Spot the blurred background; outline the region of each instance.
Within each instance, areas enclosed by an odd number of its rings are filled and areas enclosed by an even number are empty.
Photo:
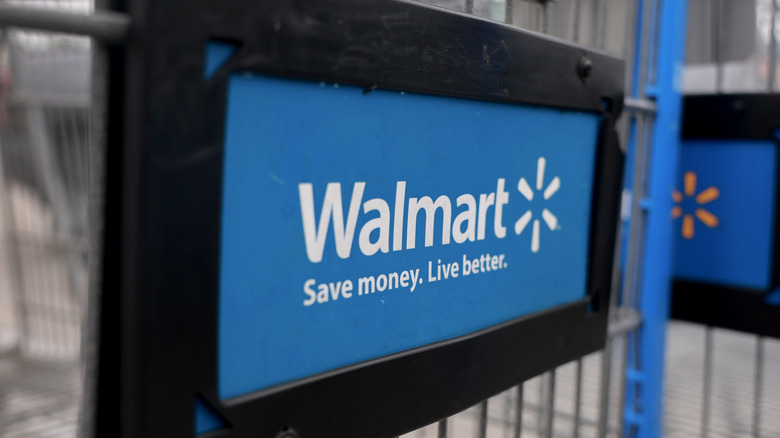
[[[89,312],[90,236],[96,225],[89,222],[90,201],[100,175],[93,175],[93,130],[90,113],[97,102],[92,90],[105,72],[101,70],[99,44],[87,37],[5,26],[0,22],[0,437],[76,437],[85,376],[85,325]],[[656,110],[651,86],[657,82],[660,0],[436,0],[424,2],[613,53],[626,59],[627,108],[620,122],[621,141],[629,152],[627,185],[624,195],[619,268],[616,273],[608,346],[602,351],[539,376],[451,418],[412,433],[409,437],[633,436],[641,425],[631,421],[631,399],[639,400],[632,371],[639,349],[629,346],[644,341],[639,331],[643,322],[642,295],[655,292],[644,290],[646,220],[638,201],[648,186]],[[664,389],[664,437],[780,437],[780,341],[673,320],[655,329],[657,336],[666,337],[665,355],[657,358],[665,367],[665,380],[652,383]],[[683,93],[774,92],[778,83],[777,8],[776,0],[688,0],[686,65],[681,75]],[[95,7],[92,0],[0,0],[0,7],[15,6],[91,15]]]

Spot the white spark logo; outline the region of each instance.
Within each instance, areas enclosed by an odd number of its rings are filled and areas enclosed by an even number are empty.
[[[531,248],[533,253],[538,253],[540,246],[540,222],[538,218],[533,221]],[[520,235],[531,221],[533,214],[529,208],[515,223],[515,234]],[[537,163],[536,191],[542,191],[546,164],[546,158],[540,157]],[[550,199],[560,188],[560,180],[558,176],[555,176],[544,190],[542,195],[544,200]],[[558,220],[556,216],[547,209],[545,207],[542,212],[542,218],[552,232],[558,228]],[[528,201],[532,201],[534,197],[534,192],[525,179],[521,178],[518,183],[518,190]]]

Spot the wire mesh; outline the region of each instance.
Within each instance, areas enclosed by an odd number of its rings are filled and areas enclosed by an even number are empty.
[[[86,150],[89,134],[88,82],[89,50],[88,40],[72,46],[74,38],[10,30],[6,40],[12,85],[5,102],[7,118],[2,129],[2,166],[5,202],[4,229],[7,257],[15,259],[10,274],[18,288],[12,292],[19,309],[17,325],[18,346],[25,354],[74,359],[78,357],[80,341],[81,314],[86,298],[86,232],[88,173]]]
[[[89,176],[87,149],[90,139],[91,42],[88,38],[12,28],[0,29],[0,210],[0,363],[0,437],[50,437],[75,436],[80,397],[83,391],[80,369],[81,331],[87,300],[88,227],[87,223]],[[81,1],[10,1],[2,3],[88,13],[92,3]]]
[[[687,322],[671,321],[666,362],[667,369],[665,417],[666,437],[693,437],[706,435],[712,438],[739,437],[776,437],[780,435],[780,344],[777,339],[764,339],[758,344],[756,336],[728,330],[709,328]],[[760,411],[759,424],[754,423]],[[707,372],[710,376],[707,382],[704,377]],[[759,355],[757,345],[763,346]],[[761,367],[755,360],[761,359]],[[761,374],[756,373],[758,367]]]

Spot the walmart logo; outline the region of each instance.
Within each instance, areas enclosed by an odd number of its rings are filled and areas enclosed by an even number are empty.
[[[332,234],[336,253],[342,259],[349,258],[356,239],[361,253],[367,256],[376,254],[415,249],[420,244],[430,247],[437,243],[444,245],[486,240],[492,234],[499,239],[507,237],[507,228],[503,221],[504,207],[510,202],[505,178],[497,178],[495,184],[495,190],[478,193],[465,193],[452,198],[447,195],[407,196],[407,181],[396,181],[394,202],[381,198],[364,199],[367,185],[365,181],[354,182],[347,209],[342,199],[341,182],[327,182],[319,214],[315,210],[314,184],[308,182],[300,183],[298,187],[304,239],[307,257],[314,264],[322,261],[328,235]],[[559,220],[549,209],[543,208],[538,219],[529,208],[514,224],[515,235],[520,235],[531,225],[531,252],[539,253],[542,222],[552,231],[560,230]],[[534,190],[524,177],[519,179],[517,189],[528,202],[539,196],[546,202],[561,189],[561,179],[556,175],[545,185],[546,158],[539,156]],[[361,215],[372,217],[368,220],[361,220]],[[492,221],[488,214],[493,210]]]
[[[706,209],[700,206],[705,205],[718,199],[720,195],[720,191],[717,187],[711,186],[697,194],[697,174],[692,171],[687,171],[684,176],[684,195],[675,189],[672,194],[673,201],[677,204],[672,208],[672,218],[675,219],[682,217],[682,236],[686,239],[692,239],[695,234],[695,221],[694,216],[705,225],[710,228],[716,228],[719,224],[718,217]],[[694,210],[692,215],[690,212],[685,212],[681,205],[686,197],[693,198],[697,206]]]
[[[559,190],[561,185],[560,179],[557,175],[552,179],[543,192],[546,163],[545,157],[540,157],[537,162],[536,190],[543,193],[541,193],[544,200],[548,200]],[[520,235],[524,231],[531,220],[533,215],[532,211],[529,209],[516,221],[514,226],[516,235]],[[540,223],[539,219],[535,219],[533,223],[531,245],[531,249],[533,253],[538,253],[540,246]],[[558,218],[545,207],[541,214],[543,220],[551,231],[558,229]],[[528,201],[532,201],[534,197],[534,192],[524,178],[521,178],[518,183],[518,190]]]

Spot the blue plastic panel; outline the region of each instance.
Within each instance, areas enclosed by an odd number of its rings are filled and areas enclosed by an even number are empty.
[[[777,146],[771,141],[702,141],[685,141],[681,149],[680,174],[673,213],[676,235],[675,262],[675,278],[763,290],[769,288],[774,237]]]
[[[349,365],[464,335],[525,315],[580,299],[586,294],[587,258],[595,152],[600,116],[595,114],[376,90],[250,75],[234,75],[229,81],[226,127],[220,289],[218,382],[220,398],[230,398]]]

